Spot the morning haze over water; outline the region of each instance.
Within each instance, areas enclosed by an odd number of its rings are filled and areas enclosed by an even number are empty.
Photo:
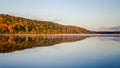
[[[120,68],[120,0],[1,0],[0,3],[0,68],[44,68],[42,67],[49,68]]]
[[[0,35],[0,56],[1,54],[0,62],[0,66],[3,67],[82,67],[86,68],[91,67],[95,67],[97,68],[102,67],[106,68],[107,67],[119,67],[120,60],[119,55],[120,57],[119,51],[120,53],[120,48],[119,44],[120,40],[120,35],[81,35],[71,35],[73,34],[68,35],[62,34],[64,35],[58,34],[60,35],[54,35],[49,34],[45,35],[44,34],[40,35],[39,34],[35,35],[34,34],[32,35]]]

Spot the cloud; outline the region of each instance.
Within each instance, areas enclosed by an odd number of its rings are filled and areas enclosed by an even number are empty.
[[[63,19],[61,18],[56,18],[51,21],[57,22]]]

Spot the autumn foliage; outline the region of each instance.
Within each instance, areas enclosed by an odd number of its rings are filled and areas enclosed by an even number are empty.
[[[0,34],[69,34],[67,33],[72,34],[84,34],[93,33],[90,31],[79,27],[67,25],[63,25],[52,22],[46,21],[42,21],[27,19],[21,17],[17,17],[5,14],[0,14]]]

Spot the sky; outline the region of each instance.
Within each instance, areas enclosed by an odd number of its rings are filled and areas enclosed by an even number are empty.
[[[48,21],[52,21],[61,24],[68,25],[72,25],[82,27],[91,30],[102,30],[99,28],[106,27],[113,27],[120,26],[120,0],[0,0],[0,14],[9,14],[11,15],[18,16],[26,18],[41,20]]]

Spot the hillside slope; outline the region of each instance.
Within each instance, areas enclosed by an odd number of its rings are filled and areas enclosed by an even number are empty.
[[[89,34],[93,32],[88,30],[87,30],[83,28],[78,27],[69,25],[63,25],[52,22],[46,21],[40,21],[28,19],[20,17],[13,16],[5,14],[0,14],[0,34]]]

